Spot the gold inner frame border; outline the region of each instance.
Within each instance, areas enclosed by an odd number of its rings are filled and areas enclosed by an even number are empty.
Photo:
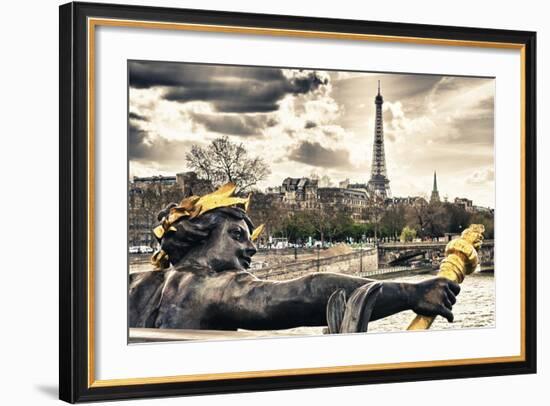
[[[101,18],[87,18],[87,44],[88,118],[88,265],[87,273],[88,303],[88,388],[201,381],[211,381],[227,379],[263,378],[272,377],[376,371],[409,368],[417,368],[521,362],[526,361],[525,284],[525,149],[526,124],[525,120],[526,100],[526,48],[524,44],[514,43],[446,39],[332,32],[220,25],[177,23]],[[442,360],[323,367],[198,374],[153,377],[95,380],[95,327],[94,301],[95,297],[94,260],[94,230],[95,150],[95,30],[97,26],[123,27],[204,32],[232,33],[248,35],[256,35],[383,42],[443,46],[455,46],[520,50],[520,71],[521,95],[520,106],[521,202],[520,206],[521,216],[520,256],[521,260],[520,275],[520,355],[511,356]]]

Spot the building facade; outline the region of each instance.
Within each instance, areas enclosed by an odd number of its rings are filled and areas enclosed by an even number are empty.
[[[128,244],[130,247],[135,246],[145,246],[153,248],[156,246],[156,241],[152,233],[152,229],[158,224],[157,213],[164,207],[172,202],[179,202],[183,196],[181,189],[177,183],[176,176],[160,176],[142,177],[134,177],[128,187]]]
[[[195,172],[189,171],[191,172],[184,172],[176,174],[175,178],[177,183],[182,191],[183,197],[188,197],[194,195],[201,196],[209,193],[213,191],[213,186],[210,181],[199,178]]]
[[[173,176],[166,176],[134,177],[128,186],[128,246],[144,246],[155,248],[158,243],[152,234],[152,230],[158,223],[157,213],[171,203],[178,203],[184,198],[193,195],[202,195],[212,191],[212,184],[197,177],[195,172],[183,172]]]
[[[368,206],[368,194],[364,184],[362,189],[355,189],[352,184],[346,184],[345,181],[339,183],[339,187],[319,187],[317,179],[304,178],[286,178],[280,187],[271,187],[266,190],[266,194],[277,197],[271,200],[287,211],[304,210],[317,210],[321,209],[336,208],[345,212],[349,213],[350,217],[357,221],[362,221]]]
[[[282,200],[283,204],[289,208],[298,210],[307,209],[315,209],[317,202],[318,180],[305,177],[300,178],[285,178],[280,189],[283,195]]]
[[[465,198],[460,198],[456,197],[454,201],[454,204],[461,207],[462,208],[467,212],[473,212],[474,210],[473,204],[472,200]]]
[[[361,222],[365,220],[365,217],[368,206],[368,197],[366,192],[358,190],[332,187],[328,188],[320,188],[319,187],[317,197],[320,208],[327,208],[329,207],[341,210],[349,214],[352,219],[357,222]]]

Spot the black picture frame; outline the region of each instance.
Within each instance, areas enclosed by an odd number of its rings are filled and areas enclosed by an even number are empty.
[[[68,3],[60,7],[60,28],[59,37],[60,59],[60,162],[60,242],[59,307],[60,399],[72,403],[76,402],[183,395],[225,393],[412,381],[535,373],[536,369],[536,32],[333,19],[151,7],[85,3]],[[245,27],[414,38],[430,40],[516,44],[524,54],[524,87],[523,146],[525,151],[523,172],[524,236],[524,250],[523,265],[525,269],[524,286],[524,359],[516,361],[461,365],[434,366],[353,372],[321,373],[282,376],[223,379],[183,382],[145,383],[110,386],[95,386],[90,383],[88,342],[89,338],[88,321],[89,285],[86,271],[89,264],[88,245],[88,208],[91,200],[88,191],[88,157],[87,128],[88,124],[87,85],[88,62],[87,47],[87,21],[89,17]]]

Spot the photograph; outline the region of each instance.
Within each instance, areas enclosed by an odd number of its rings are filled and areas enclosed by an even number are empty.
[[[494,265],[495,171],[495,77],[395,72],[340,71],[320,68],[231,65],[148,60],[127,60],[127,144],[128,340],[129,344],[197,340],[225,340],[355,333],[383,334],[419,330],[495,328],[495,280],[499,271]]]
[[[350,15],[206,9],[78,2],[59,6],[59,398],[70,403],[80,402],[368,385],[367,399],[384,400],[371,394],[378,384],[428,381],[435,400],[448,395],[448,388],[432,391],[438,381],[537,373],[537,274],[536,33],[512,21],[487,27],[485,20],[453,19],[454,13],[439,13],[431,22],[414,21],[396,9],[384,17],[368,13]]]

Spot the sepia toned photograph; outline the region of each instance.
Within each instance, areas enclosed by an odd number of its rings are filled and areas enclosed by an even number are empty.
[[[75,2],[59,7],[59,254],[59,338],[59,398],[70,403],[113,400],[321,388],[537,373],[537,236],[537,73],[537,32],[449,24],[445,12],[432,18],[432,25],[394,22],[395,6],[382,21],[289,15]]]
[[[382,334],[419,330],[495,328],[494,218],[495,202],[494,137],[495,78],[378,72],[340,71],[293,67],[263,67],[128,60],[128,343],[141,343],[198,340],[223,340],[355,333]]]

